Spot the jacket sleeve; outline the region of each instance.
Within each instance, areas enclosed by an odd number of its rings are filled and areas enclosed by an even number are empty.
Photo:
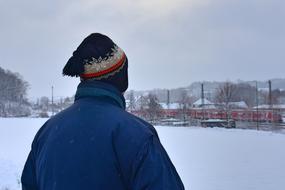
[[[33,150],[31,150],[28,157],[23,170],[21,178],[22,188],[22,190],[38,190],[37,186],[36,185],[36,180],[35,167],[34,160],[35,162]]]
[[[184,190],[184,186],[175,168],[165,150],[156,136],[153,136],[147,140],[137,155],[136,159],[133,165],[132,180],[131,190],[174,190]]]

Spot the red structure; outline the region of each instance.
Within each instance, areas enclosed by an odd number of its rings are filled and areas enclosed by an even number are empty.
[[[255,121],[264,122],[268,122],[281,123],[282,121],[282,116],[280,112],[280,110],[276,109],[259,109],[258,111],[254,109],[234,109],[229,112],[229,116],[231,120],[232,119],[236,121],[246,121],[257,122]],[[196,108],[192,108],[190,109],[184,110],[184,115],[185,113],[188,118],[197,119],[227,119],[227,112],[224,110],[214,109],[206,108],[208,109]],[[163,109],[162,112],[162,116],[168,117],[171,118],[175,118],[179,117],[180,114],[181,116],[181,110],[177,109]],[[134,111],[131,113],[133,113],[140,116],[144,116],[146,114],[145,113],[138,111]]]
[[[236,121],[250,121],[269,122],[282,122],[282,116],[278,110],[257,110],[259,111],[253,110],[241,110],[235,109],[237,110],[232,110],[229,112],[230,118]],[[187,115],[191,117],[191,118],[200,119],[227,119],[227,112],[222,110],[214,109],[189,109]]]

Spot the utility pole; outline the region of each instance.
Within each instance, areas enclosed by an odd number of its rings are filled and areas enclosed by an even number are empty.
[[[269,93],[269,109],[272,113],[271,123],[273,123],[274,119],[274,112],[272,104],[272,85],[271,80],[268,81]]]
[[[51,88],[52,92],[51,102],[52,114],[53,117],[54,113],[54,100],[52,99],[54,99],[53,95],[54,97],[53,92],[54,94],[53,90],[54,92],[54,88],[53,85]]]
[[[272,91],[271,80],[268,81],[269,89],[269,105],[271,109],[272,107]]]
[[[202,115],[203,113],[202,117],[203,121],[205,118],[204,105],[205,104],[204,97],[204,85],[202,82],[201,87],[201,99],[202,103],[201,101],[202,105],[201,104],[202,108]]]
[[[167,90],[167,107],[169,111],[170,105],[170,90]]]
[[[256,114],[257,116],[256,121],[256,125],[258,131],[259,129],[259,108],[258,93],[258,84],[256,80]]]

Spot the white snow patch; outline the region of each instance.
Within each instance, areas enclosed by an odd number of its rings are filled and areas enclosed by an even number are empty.
[[[285,135],[259,131],[235,129],[211,128],[184,128],[156,127],[162,142],[168,152],[184,183],[186,189],[201,190],[264,190],[283,189],[285,186],[285,148]]]
[[[156,126],[162,143],[169,154],[183,181],[186,189],[201,190],[277,190],[285,188],[285,148],[285,135],[259,131],[234,129],[210,128],[168,127]],[[0,190],[6,187],[10,190],[20,190],[19,179],[34,136],[39,129],[47,119],[30,119],[26,118],[16,119],[1,119],[0,120]]]
[[[6,190],[4,189],[15,190],[21,190],[20,182],[20,178],[22,170],[28,154],[30,150],[32,140],[34,136],[38,130],[43,124],[47,119],[20,118],[0,118],[0,190]]]

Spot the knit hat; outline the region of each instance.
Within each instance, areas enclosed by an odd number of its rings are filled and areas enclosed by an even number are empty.
[[[97,33],[93,33],[84,39],[82,42],[74,52],[72,56],[64,67],[63,71],[63,75],[74,77],[80,77],[82,81],[87,80],[95,80],[108,83],[113,85],[122,92],[125,92],[128,87],[128,60],[123,50],[116,45],[110,38],[104,35]]]

